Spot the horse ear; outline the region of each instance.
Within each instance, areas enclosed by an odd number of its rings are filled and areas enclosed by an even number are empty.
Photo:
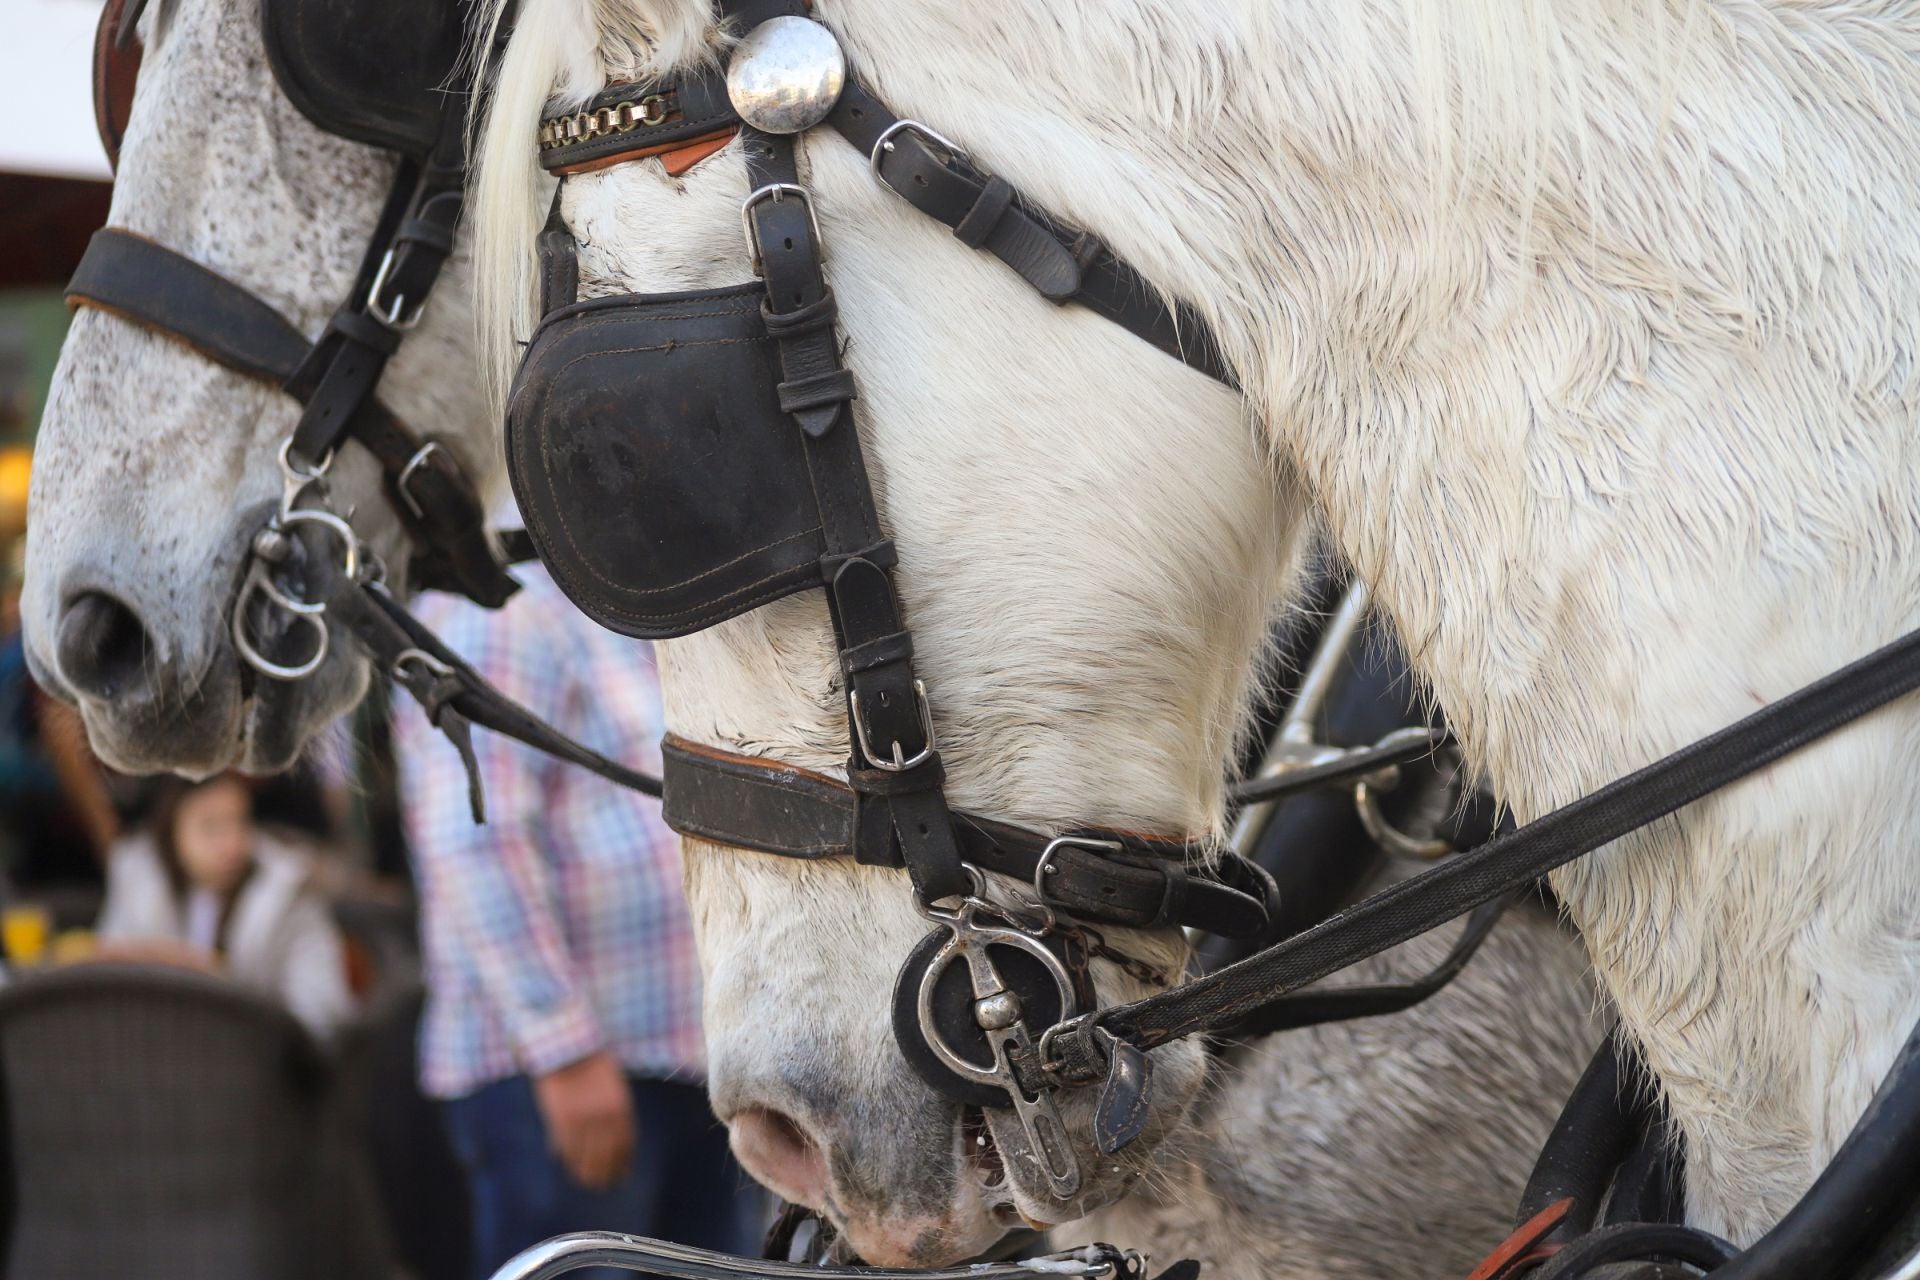
[[[1158,1276],[1155,1280],[1198,1280],[1201,1268],[1199,1262],[1193,1259],[1186,1259],[1176,1263]]]
[[[111,168],[117,169],[118,156],[130,115],[142,52],[137,36],[137,22],[146,5],[146,0],[109,0],[103,7],[97,27],[93,51],[93,96],[97,130]]]

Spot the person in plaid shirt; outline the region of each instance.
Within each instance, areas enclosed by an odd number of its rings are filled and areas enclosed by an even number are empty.
[[[615,1230],[750,1253],[752,1198],[704,1098],[699,982],[689,913],[682,893],[677,839],[662,823],[657,803],[485,730],[473,734],[489,820],[473,824],[460,756],[410,704],[396,703],[394,733],[407,832],[418,884],[428,997],[420,1044],[422,1087],[439,1100],[471,1187],[475,1274],[484,1278],[519,1250],[562,1231]],[[573,738],[613,758],[658,772],[661,714],[652,647],[601,630],[573,608],[541,569],[522,572],[524,587],[504,609],[493,612],[451,595],[422,598],[418,615],[492,683]]]

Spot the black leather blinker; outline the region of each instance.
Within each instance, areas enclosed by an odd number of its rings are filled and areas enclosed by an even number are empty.
[[[569,598],[597,622],[623,634],[651,639],[685,635],[820,582],[820,559],[826,550],[819,513],[808,485],[805,447],[776,393],[778,361],[762,315],[763,286],[756,284],[682,294],[591,299],[561,308],[544,319],[519,370],[507,417],[507,456],[515,494],[542,559]]]

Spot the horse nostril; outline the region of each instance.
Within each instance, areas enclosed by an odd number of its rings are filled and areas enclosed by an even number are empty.
[[[728,1123],[731,1146],[738,1161],[756,1179],[787,1200],[816,1210],[824,1208],[828,1181],[826,1161],[818,1144],[790,1117],[781,1112],[762,1108],[749,1108],[736,1113]]]
[[[103,592],[87,591],[74,596],[65,607],[58,628],[57,653],[60,674],[78,693],[98,699],[111,699],[145,682],[151,646],[149,635],[139,616],[127,604]]]

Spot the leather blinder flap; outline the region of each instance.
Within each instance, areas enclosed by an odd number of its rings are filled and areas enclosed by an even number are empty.
[[[549,315],[536,333],[516,379],[507,417],[507,455],[514,492],[540,555],[565,593],[596,622],[630,636],[654,639],[685,635],[820,582],[820,558],[826,550],[802,441],[779,402],[776,356],[762,317],[763,288],[753,285],[683,294],[602,298],[575,303]]]

